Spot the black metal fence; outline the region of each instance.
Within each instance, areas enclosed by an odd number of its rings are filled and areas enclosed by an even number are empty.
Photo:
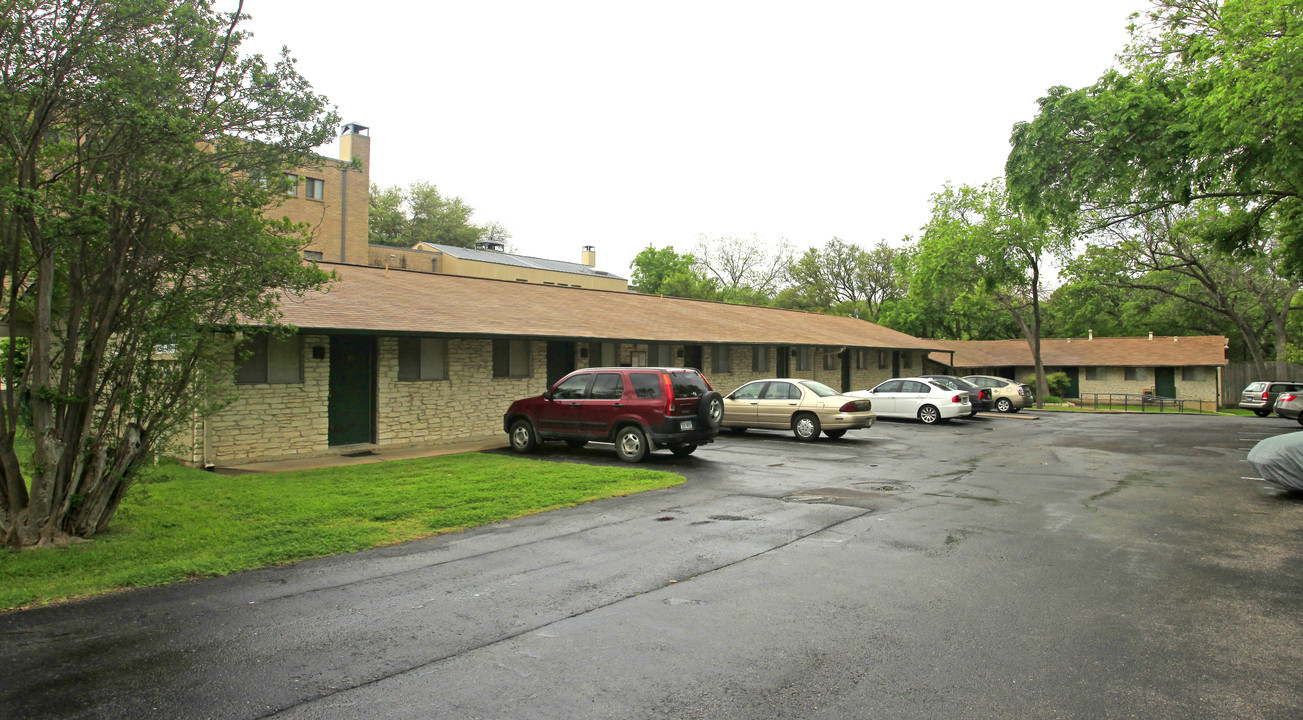
[[[1091,406],[1098,410],[1150,412],[1171,412],[1186,413],[1216,412],[1218,408],[1215,401],[1192,399],[1176,399],[1147,394],[1103,393],[1083,393],[1080,399],[1083,406]]]

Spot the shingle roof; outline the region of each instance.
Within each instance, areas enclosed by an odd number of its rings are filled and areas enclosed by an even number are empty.
[[[1133,366],[1148,367],[1213,366],[1226,364],[1225,354],[1226,338],[1222,336],[1156,336],[1151,339],[1147,337],[1095,338],[1042,338],[1042,362],[1047,366]],[[1024,340],[999,340],[995,341],[936,341],[954,351],[954,362],[951,366],[949,353],[934,352],[929,357],[935,362],[958,368],[1030,366],[1034,364],[1028,343]]]
[[[563,287],[340,264],[318,263],[323,269],[334,270],[340,279],[323,291],[281,301],[285,322],[304,329],[388,333],[428,333],[462,336],[536,337],[651,342],[809,345],[934,350],[944,346],[938,341],[926,341],[859,319],[764,307],[739,305],[621,292]]]
[[[420,249],[440,251],[461,259],[505,265],[623,280],[624,278],[578,263],[530,257],[502,252],[467,248],[423,242],[418,244]]]

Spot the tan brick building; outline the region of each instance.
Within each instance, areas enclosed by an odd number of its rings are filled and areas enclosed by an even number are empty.
[[[1042,360],[1047,373],[1063,371],[1072,381],[1067,397],[1089,399],[1102,394],[1148,394],[1171,398],[1217,402],[1220,392],[1222,368],[1226,365],[1224,336],[1161,336],[1110,338],[1091,336],[1084,338],[1042,338]],[[931,353],[930,363],[961,375],[974,374],[993,375],[1020,380],[1034,374],[1034,362],[1026,340],[1001,340],[997,341],[936,341],[946,346],[947,351]]]
[[[501,416],[512,400],[540,393],[563,374],[580,367],[626,365],[700,367],[715,388],[725,393],[752,379],[787,376],[812,378],[843,389],[866,389],[893,375],[893,366],[911,374],[938,345],[857,319],[770,308],[379,268],[367,265],[323,264],[340,276],[327,290],[282,304],[286,322],[300,329],[290,340],[256,337],[253,355],[233,369],[240,399],[195,429],[193,455],[195,463],[222,464],[330,454],[362,447],[398,447],[438,443],[501,434]]]
[[[599,366],[684,366],[701,368],[714,387],[724,393],[756,378],[808,377],[842,389],[866,389],[890,377],[921,372],[927,353],[943,346],[853,318],[629,293],[625,279],[595,269],[595,248],[583,247],[579,264],[502,253],[499,248],[468,249],[429,245],[408,249],[368,245],[370,138],[365,127],[351,122],[341,140],[341,158],[298,169],[287,197],[269,211],[312,226],[314,234],[304,256],[337,273],[339,279],[323,291],[281,303],[285,321],[299,330],[287,339],[255,333],[241,337],[248,352],[230,355],[239,398],[219,414],[197,423],[191,437],[191,461],[206,465],[325,455],[360,449],[428,445],[502,434],[501,418],[511,400],[541,393],[549,384],[575,368]]]

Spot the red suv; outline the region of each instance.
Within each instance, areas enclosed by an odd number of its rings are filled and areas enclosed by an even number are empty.
[[[686,368],[615,367],[582,369],[567,375],[541,395],[513,402],[504,416],[503,425],[514,451],[525,453],[534,451],[540,441],[563,440],[574,449],[591,441],[614,442],[619,459],[638,463],[652,450],[668,446],[675,455],[688,456],[700,445],[712,442],[718,433],[723,414],[723,399],[697,370]]]

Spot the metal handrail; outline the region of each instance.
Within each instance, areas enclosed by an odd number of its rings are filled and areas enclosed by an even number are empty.
[[[1214,413],[1217,409],[1217,403],[1212,401],[1170,398],[1149,394],[1109,393],[1089,393],[1079,398],[1083,405],[1090,405],[1097,409],[1146,412],[1148,408],[1155,408],[1159,413],[1175,406],[1177,413],[1192,412],[1200,413],[1205,412],[1204,404],[1208,404]],[[1100,398],[1105,398],[1106,404],[1101,404]],[[1090,402],[1085,399],[1092,398]]]

